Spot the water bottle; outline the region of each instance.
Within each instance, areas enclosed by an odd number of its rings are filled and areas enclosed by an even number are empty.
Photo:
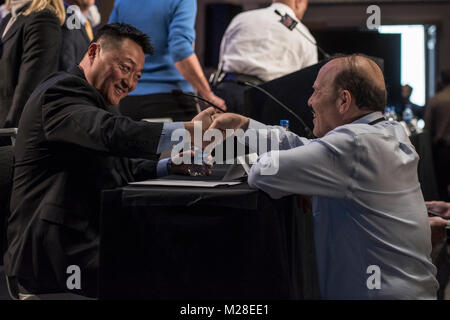
[[[406,105],[402,115],[403,121],[407,124],[409,124],[413,118],[414,116],[412,111],[410,105]]]
[[[384,117],[386,120],[389,120],[390,108],[389,106],[385,106]]]
[[[289,120],[280,120],[280,126],[284,128],[287,131],[289,131]]]
[[[385,111],[385,115],[384,115],[386,120],[391,121],[396,121],[397,119],[397,115],[395,111],[395,107],[393,106],[386,106]]]

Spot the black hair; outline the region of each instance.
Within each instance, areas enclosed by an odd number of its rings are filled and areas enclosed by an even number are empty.
[[[113,45],[118,45],[119,42],[125,38],[131,39],[140,46],[145,54],[153,54],[154,50],[149,38],[147,35],[136,28],[128,24],[118,23],[111,24],[107,24],[101,27],[96,34],[92,42],[97,42],[98,40],[107,39],[106,46]]]

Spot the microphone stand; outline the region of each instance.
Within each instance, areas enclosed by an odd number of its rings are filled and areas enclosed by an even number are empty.
[[[197,95],[189,93],[184,92],[180,90],[172,90],[172,94],[177,95],[182,95],[192,97],[200,100],[210,105],[223,113],[226,113],[226,111],[216,105],[208,100],[201,97]]]
[[[235,82],[240,85],[248,86],[256,89],[262,92],[270,98],[288,112],[299,121],[303,128],[305,132],[306,137],[309,139],[315,139],[315,137],[312,132],[311,130],[297,114],[267,91],[264,89],[247,81],[239,81],[239,80]]]

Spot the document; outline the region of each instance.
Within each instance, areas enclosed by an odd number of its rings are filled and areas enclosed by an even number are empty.
[[[228,186],[237,185],[243,183],[240,181],[209,181],[187,180],[180,180],[158,179],[152,179],[154,180],[149,180],[137,182],[130,183],[130,185],[153,186],[173,186],[196,187],[205,187]]]

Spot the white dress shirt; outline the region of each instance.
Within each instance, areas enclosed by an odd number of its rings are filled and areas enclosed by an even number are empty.
[[[279,198],[291,194],[313,195],[313,208],[315,245],[321,295],[325,299],[435,299],[438,286],[435,276],[437,270],[430,260],[431,238],[426,209],[417,174],[418,156],[403,128],[398,122],[383,121],[373,125],[367,124],[383,116],[379,111],[365,116],[350,124],[338,127],[321,138],[310,140],[300,137],[279,127],[270,127],[251,120],[249,129],[268,128],[279,132],[279,150],[262,154],[250,170],[248,182],[252,186],[263,190],[273,198]],[[374,274],[371,266],[379,267],[381,289],[369,289],[366,282],[375,283],[369,277]],[[278,156],[279,171],[273,175],[262,175],[263,171],[277,163]]]
[[[223,66],[223,71],[239,73],[255,76],[265,81],[269,81],[317,63],[317,48],[296,30],[290,30],[279,22],[281,17],[274,12],[275,8],[282,14],[288,14],[297,21],[293,10],[287,5],[280,3],[274,3],[270,7],[243,12],[236,16],[229,25],[222,40],[220,54],[220,60]],[[314,38],[303,24],[299,21],[297,28],[315,43]]]

